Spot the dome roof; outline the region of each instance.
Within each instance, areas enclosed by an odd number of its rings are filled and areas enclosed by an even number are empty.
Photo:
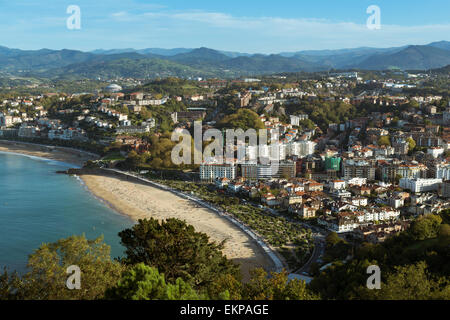
[[[106,91],[117,92],[122,90],[122,87],[116,84],[112,84],[110,85],[109,85],[104,89],[108,90]]]

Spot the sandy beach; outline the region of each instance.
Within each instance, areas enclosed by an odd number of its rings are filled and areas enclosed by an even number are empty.
[[[249,270],[258,267],[271,267],[273,263],[256,243],[246,234],[235,225],[205,208],[201,207],[190,201],[179,197],[169,192],[143,184],[131,182],[119,177],[96,175],[82,175],[81,177],[91,191],[97,196],[105,200],[117,210],[129,216],[135,220],[151,217],[160,220],[170,218],[176,218],[185,221],[189,224],[194,226],[196,230],[208,234],[213,241],[220,242],[226,239],[224,254],[229,258],[240,264],[244,280],[249,279]]]
[[[94,155],[89,153],[68,148],[48,146],[18,142],[2,140],[0,140],[0,151],[5,152],[17,153],[32,156],[40,157],[49,159],[68,163],[80,167],[82,167],[85,162],[89,160],[95,160],[99,158]]]
[[[82,174],[81,178],[92,193],[96,196],[104,200],[115,210],[136,220],[152,217],[159,220],[170,218],[181,219],[194,226],[197,231],[207,233],[213,241],[219,242],[226,240],[224,254],[229,258],[240,264],[244,281],[249,279],[249,270],[258,267],[270,268],[274,265],[271,260],[255,242],[244,232],[232,223],[209,210],[199,206],[193,202],[179,197],[170,192],[166,191],[144,184],[132,182],[117,176]],[[0,141],[0,151],[12,152],[41,157],[73,164],[81,167],[85,161],[95,159],[92,155],[72,150],[11,142]]]

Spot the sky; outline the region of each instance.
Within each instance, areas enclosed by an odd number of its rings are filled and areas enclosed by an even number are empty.
[[[0,0],[0,46],[23,49],[73,49],[87,51],[98,49],[129,48],[192,48],[205,47],[221,50],[255,53],[273,53],[311,50],[352,48],[365,46],[376,47],[389,47],[413,44],[421,45],[436,41],[450,40],[450,1],[446,0],[369,0],[324,0],[320,1],[302,0],[222,0],[154,0]],[[71,5],[79,6],[81,12],[80,29],[70,29],[66,26],[69,15],[66,9]],[[373,4],[380,8],[380,29],[369,29],[367,25],[368,17],[367,8]]]

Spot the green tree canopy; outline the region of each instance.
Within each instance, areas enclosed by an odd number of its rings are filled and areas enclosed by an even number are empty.
[[[119,233],[122,243],[126,249],[126,257],[123,261],[128,264],[144,263],[149,266],[157,268],[160,272],[164,273],[168,281],[176,281],[177,278],[181,278],[196,289],[206,289],[214,282],[218,275],[230,274],[240,279],[239,267],[225,257],[222,253],[224,243],[217,244],[209,241],[209,237],[203,233],[196,232],[193,226],[188,225],[183,221],[176,219],[170,219],[160,222],[152,218],[148,220],[141,220],[134,226]]]
[[[372,290],[367,297],[368,299],[372,298],[382,300],[429,300],[433,299],[446,300],[450,299],[450,281],[444,278],[434,279],[427,270],[427,265],[423,261],[416,264],[396,267],[394,272],[390,273],[387,277],[386,281],[381,284],[381,290]]]
[[[118,262],[111,261],[110,254],[110,247],[103,242],[103,238],[99,238],[94,240],[89,240],[82,236],[72,236],[66,239],[62,239],[54,243],[44,244],[29,257],[28,264],[30,271],[22,277],[20,286],[17,291],[18,298],[22,299],[45,300],[88,300],[101,299],[104,295],[105,290],[109,287],[115,285],[120,278],[121,273],[124,271],[124,267]],[[69,290],[66,286],[66,282],[69,276],[66,272],[68,267],[73,265],[78,266],[81,271],[81,290]]]
[[[385,135],[387,136],[383,136],[379,138],[378,143],[381,146],[390,146],[391,144],[389,135]]]
[[[288,278],[288,274],[285,270],[279,273],[272,273],[269,278],[267,272],[262,269],[256,269],[251,271],[251,281],[243,285],[242,294],[242,298],[245,300],[315,300],[319,298],[308,290],[304,281],[296,279],[290,280]]]
[[[416,143],[414,139],[410,137],[407,139],[409,150],[414,150],[416,146]]]
[[[141,263],[135,266],[130,270],[124,272],[121,279],[118,282],[116,286],[107,290],[105,295],[106,299],[123,300],[192,300],[205,299],[206,297],[198,295],[196,291],[179,277],[174,283],[166,283],[164,275],[159,273],[157,269]]]
[[[264,125],[260,119],[257,113],[249,109],[239,109],[237,112],[227,116],[222,119],[217,125],[220,128],[226,128],[235,129],[240,128],[244,130],[253,129],[257,130],[260,129],[264,129]]]
[[[439,233],[440,226],[442,222],[442,218],[437,215],[431,214],[423,217],[420,217],[413,222],[410,227],[409,232],[415,240],[423,240],[437,237]]]

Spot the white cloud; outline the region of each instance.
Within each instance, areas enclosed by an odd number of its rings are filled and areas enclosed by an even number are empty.
[[[263,16],[259,17],[231,15],[227,13],[198,10],[178,11],[169,10],[162,5],[156,4],[142,4],[132,0],[123,0],[128,6],[114,5],[120,0],[112,0],[111,10],[106,12],[97,9],[98,4],[94,2],[82,7],[84,33],[77,35],[86,39],[80,41],[80,46],[91,42],[96,39],[99,47],[107,45],[104,35],[113,32],[120,41],[113,44],[119,47],[194,47],[205,46],[217,49],[239,51],[266,53],[275,53],[283,51],[294,51],[308,49],[332,49],[365,46],[386,47],[410,44],[423,44],[440,40],[449,40],[450,24],[420,25],[412,26],[384,25],[382,20],[381,30],[370,30],[366,27],[363,15],[360,24],[349,21],[335,21],[323,19],[289,18]],[[36,41],[54,36],[53,42],[65,41],[56,37],[66,31],[64,22],[67,17],[64,11],[58,14],[20,17],[25,21],[11,24],[5,14],[0,11],[0,18],[4,18],[0,25],[3,30],[11,30],[15,35],[10,42],[20,38]],[[112,9],[118,7],[126,10]],[[52,32],[46,32],[52,27]],[[39,30],[39,34],[32,34]],[[13,24],[15,29],[10,29]]]
[[[191,38],[191,46],[195,44],[196,38],[201,38],[201,43],[219,49],[240,49],[238,48],[230,48],[230,42],[240,46],[246,44],[239,50],[269,53],[290,50],[336,48],[366,46],[375,46],[380,47],[427,43],[433,41],[446,39],[450,33],[450,24],[412,26],[382,25],[381,30],[369,30],[365,24],[343,21],[332,21],[324,19],[316,19],[268,17],[234,16],[226,13],[193,10],[181,12],[158,11],[135,14],[122,12],[118,13],[115,18],[124,21],[133,21],[138,25],[142,24],[149,26],[151,30],[158,28],[168,31],[162,33],[161,37],[169,37],[174,40],[172,46],[179,46],[179,42],[188,41],[184,36]],[[218,41],[218,37],[223,41]]]

